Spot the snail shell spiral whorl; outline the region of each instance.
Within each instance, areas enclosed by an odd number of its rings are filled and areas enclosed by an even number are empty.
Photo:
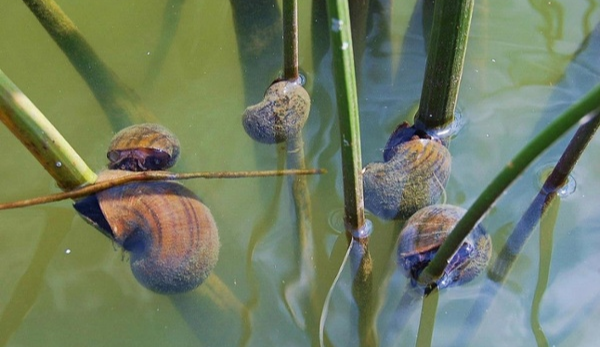
[[[393,154],[387,162],[377,162],[368,164],[363,171],[365,206],[371,212],[384,219],[406,219],[422,207],[436,203],[443,194],[450,174],[451,156],[449,152],[438,140],[417,138],[403,143],[394,147]]]
[[[194,289],[206,279],[218,261],[219,243],[217,227],[210,211],[193,192],[176,182],[157,181],[132,183],[108,189],[75,204],[75,208],[90,222],[130,253],[131,269],[137,280],[147,288],[159,293],[166,294],[180,293]],[[110,170],[102,173],[99,179],[105,179],[115,175],[119,175],[119,171]],[[94,204],[95,199],[101,213],[88,206]]]
[[[274,83],[268,88],[262,101],[258,104],[250,106],[245,110],[242,120],[243,125],[248,135],[258,142],[269,144],[278,143],[288,140],[300,133],[308,117],[310,109],[310,96],[300,83],[296,81],[280,81]]]
[[[138,124],[127,127],[118,132],[113,138],[109,146],[107,156],[110,162],[108,166],[111,169],[116,169],[132,171],[164,170],[173,166],[177,160],[180,153],[180,143],[176,136],[167,129],[159,124],[146,123],[144,124]]]
[[[398,263],[405,274],[415,284],[422,270],[427,266],[449,234],[466,212],[463,208],[450,205],[431,205],[423,208],[409,218],[399,236],[398,249]],[[479,223],[469,234],[459,249],[451,258],[442,276],[437,283],[440,289],[446,287],[458,285],[469,282],[485,269],[491,257],[492,246],[490,237]]]

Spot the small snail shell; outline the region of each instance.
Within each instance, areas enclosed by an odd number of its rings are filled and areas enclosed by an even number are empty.
[[[422,271],[431,260],[441,245],[466,211],[460,207],[449,205],[433,205],[422,208],[409,218],[399,236],[398,251],[398,263],[405,274],[414,284]],[[438,283],[440,289],[446,287],[463,284],[469,282],[485,269],[491,257],[491,238],[479,223],[470,233],[461,246],[451,259]]]
[[[283,142],[297,135],[301,130],[308,117],[310,106],[310,97],[306,91],[299,82],[285,81],[276,82],[269,87],[266,92],[263,100],[258,104],[248,107],[245,111],[242,120],[244,128],[248,135],[258,142],[270,144]]]
[[[131,171],[164,170],[174,165],[180,153],[180,145],[177,137],[164,127],[158,124],[146,123],[144,124],[137,124],[123,129],[116,134],[111,141],[108,151],[107,156],[110,162],[108,166],[111,169],[118,169]]]
[[[130,263],[133,274],[140,283],[152,291],[163,294],[181,293],[194,289],[206,279],[217,262],[219,250],[219,241],[217,227],[210,211],[193,192],[176,182],[157,181],[132,183],[108,189],[79,201],[75,205],[75,209],[89,222],[130,253]],[[100,174],[99,181],[125,174],[124,171],[108,170]]]
[[[385,162],[377,162],[368,164],[363,171],[363,179],[365,206],[369,211],[382,218],[389,219],[406,219],[422,207],[436,203],[442,195],[449,177],[451,164],[451,156],[448,150],[443,146],[439,140],[415,138],[393,147],[391,158]]]

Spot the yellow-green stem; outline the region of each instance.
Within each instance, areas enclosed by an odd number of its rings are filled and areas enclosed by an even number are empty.
[[[0,119],[7,127],[23,144],[32,154],[63,190],[69,190],[85,184],[93,183],[96,179],[95,173],[87,166],[83,160],[42,113],[0,69]]]

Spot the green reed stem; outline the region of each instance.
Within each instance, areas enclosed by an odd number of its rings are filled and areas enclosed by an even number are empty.
[[[96,179],[95,174],[49,121],[45,117],[42,113],[0,69],[0,119],[6,126],[23,144],[54,179],[63,190],[69,190],[85,184],[93,183]]]
[[[551,174],[546,180],[543,187],[533,200],[514,228],[495,261],[490,268],[487,275],[489,280],[481,291],[476,303],[472,308],[460,335],[460,341],[456,341],[453,345],[466,345],[481,322],[498,290],[510,272],[512,266],[541,217],[545,215],[547,210],[555,208],[553,202],[557,195],[557,191],[565,184],[571,171],[600,124],[600,118],[597,114],[599,110],[596,110],[596,116],[589,121],[581,125],[569,143]],[[542,251],[546,248],[551,247],[547,239],[543,244]],[[540,227],[541,233],[546,233],[549,229]]]
[[[337,101],[338,115],[340,124],[343,179],[345,206],[346,229],[357,230],[365,225],[362,175],[358,100],[355,73],[348,1],[344,0],[328,0],[327,5],[331,43],[331,47],[333,55],[333,64]]]
[[[298,13],[297,6],[297,0],[283,0],[283,46],[284,68],[284,79],[289,80],[295,80],[299,78],[298,61],[298,26],[297,17]]]
[[[458,248],[468,234],[493,204],[508,187],[526,168],[540,154],[581,119],[593,112],[595,117],[600,110],[600,84],[595,87],[576,103],[564,112],[531,141],[513,158],[480,195],[457,224],[440,248],[433,259],[424,270],[419,278],[419,282],[425,285],[433,282],[440,277],[448,261]],[[594,119],[586,119],[586,123]]]
[[[74,24],[53,0],[23,0],[59,47],[67,57],[78,72],[88,85],[100,105],[108,116],[113,128],[120,129],[135,123],[150,122],[157,122],[156,117],[141,104],[139,96],[122,82],[119,78],[98,56]]]
[[[415,121],[423,124],[426,129],[434,129],[444,127],[453,121],[462,73],[464,60],[473,8],[474,0],[435,0],[434,13],[423,86],[418,113],[415,117]]]
[[[377,339],[375,333],[374,313],[372,293],[373,282],[371,257],[368,251],[368,237],[356,237],[356,232],[367,227],[364,214],[364,207],[361,154],[358,99],[349,9],[348,0],[327,0],[328,27],[330,31],[330,45],[333,57],[333,65],[339,123],[341,136],[342,166],[345,209],[345,225],[348,235],[354,239],[360,251],[351,253],[353,262],[359,264],[353,283],[353,294],[359,310],[359,325],[358,330],[362,345],[367,346],[377,346]],[[355,243],[351,242],[350,247]]]
[[[550,204],[557,195],[557,190],[561,188],[567,181],[569,175],[589,142],[597,130],[600,125],[600,117],[596,109],[596,115],[589,121],[579,127],[551,173],[546,180],[542,188],[515,227],[488,273],[488,277],[495,282],[503,282],[508,274],[513,264],[530,236],[533,229],[543,215]]]

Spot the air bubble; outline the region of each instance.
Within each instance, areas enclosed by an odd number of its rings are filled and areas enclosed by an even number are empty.
[[[569,174],[567,181],[562,187],[558,188],[557,193],[558,197],[564,198],[574,193],[576,190],[577,183],[573,175]],[[555,163],[550,163],[542,166],[536,172],[536,178],[537,184],[540,189],[543,187],[544,183],[554,168]]]
[[[461,112],[458,106],[455,111],[454,119],[451,123],[446,126],[442,128],[436,129],[430,132],[431,134],[436,136],[442,140],[445,143],[450,139],[458,134],[460,130],[464,127],[466,121]]]

